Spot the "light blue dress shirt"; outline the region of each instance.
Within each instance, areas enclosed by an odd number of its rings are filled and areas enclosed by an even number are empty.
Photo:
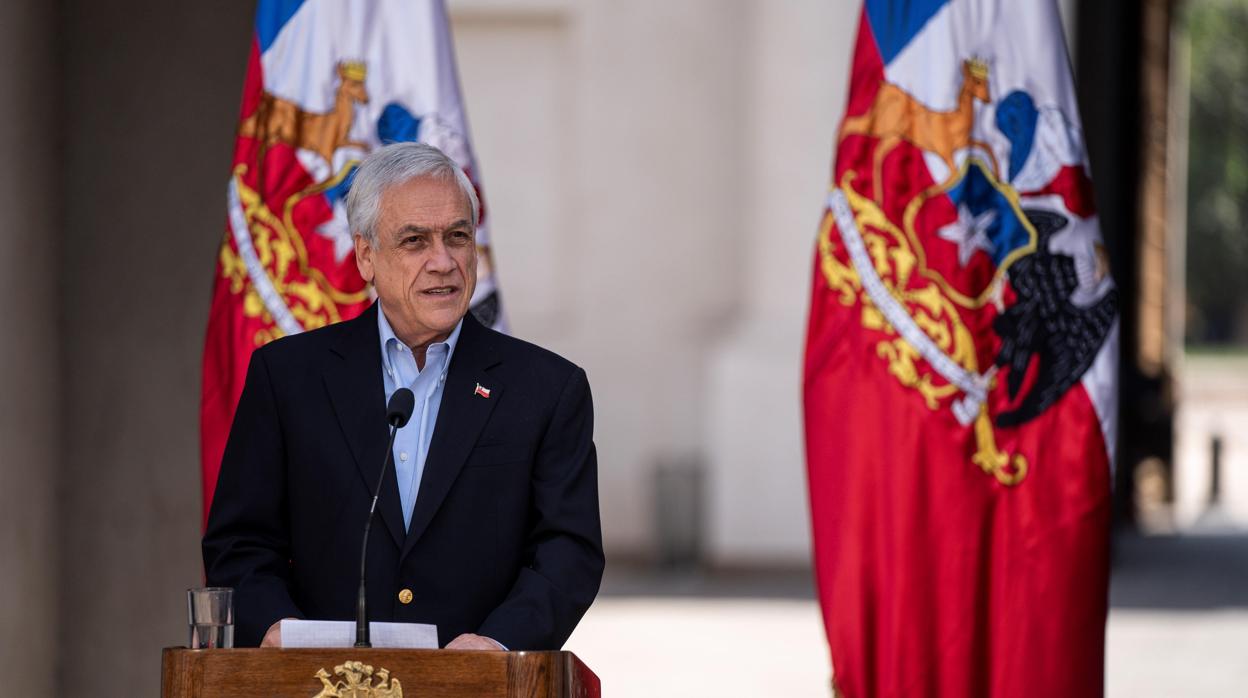
[[[378,322],[381,346],[383,378],[387,405],[395,390],[406,386],[414,392],[415,404],[411,419],[396,435],[393,456],[405,528],[409,527],[439,410],[448,369],[462,326],[462,318],[446,341],[432,344],[427,347],[424,370],[419,370],[412,350],[397,338],[378,301]]]

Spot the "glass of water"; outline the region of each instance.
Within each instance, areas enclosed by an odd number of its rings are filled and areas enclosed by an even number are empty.
[[[188,588],[189,645],[191,649],[233,648],[234,622],[232,596],[234,589],[227,587]]]

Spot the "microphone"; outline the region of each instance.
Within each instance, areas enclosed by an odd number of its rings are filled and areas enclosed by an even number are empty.
[[[408,423],[414,408],[414,395],[410,389],[404,387],[396,390],[388,402],[386,419],[391,428],[385,455],[364,529],[360,568],[360,580],[357,599],[357,637],[354,647],[371,648],[366,601],[366,564],[369,535],[385,473],[392,462],[393,454],[393,446],[398,430]]]

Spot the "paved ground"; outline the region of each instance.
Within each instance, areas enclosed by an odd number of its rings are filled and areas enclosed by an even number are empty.
[[[710,576],[693,572],[650,572],[634,569],[613,569],[604,583],[603,593],[567,645],[599,673],[607,696],[829,696],[830,667],[808,572],[762,572]],[[1116,542],[1107,648],[1107,695],[1111,698],[1191,698],[1248,696],[1248,536],[1212,535],[1208,536],[1120,537]]]

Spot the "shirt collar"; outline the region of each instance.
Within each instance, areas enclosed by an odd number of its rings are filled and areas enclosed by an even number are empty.
[[[377,302],[378,308],[378,324],[383,368],[394,369],[388,349],[392,340],[397,345],[403,344],[394,332],[385,315],[379,298]],[[441,369],[444,375],[447,371],[463,325],[462,317],[445,341],[431,344],[429,348],[441,345],[446,345],[446,352]],[[429,368],[427,351],[426,358],[426,368]]]

